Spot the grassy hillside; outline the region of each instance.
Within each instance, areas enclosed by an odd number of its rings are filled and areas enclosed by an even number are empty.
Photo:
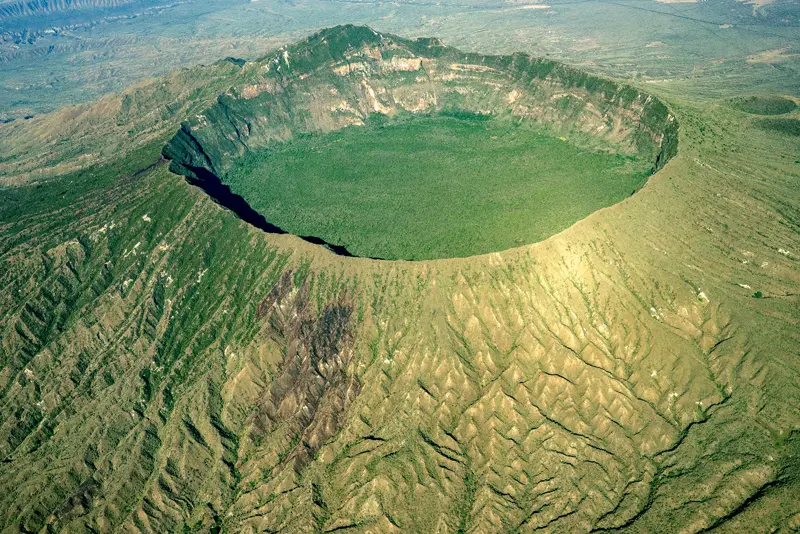
[[[159,156],[168,135],[113,134],[108,139],[127,149],[49,180],[0,190],[0,484],[0,528],[5,532],[541,532],[732,532],[800,529],[800,367],[798,363],[800,212],[800,147],[787,128],[761,128],[763,118],[732,108],[728,97],[758,94],[746,74],[733,87],[714,75],[646,88],[667,101],[681,126],[679,153],[636,194],[540,243],[473,258],[412,262],[342,258],[290,235],[271,235],[252,228],[168,169]],[[31,131],[21,127],[2,139],[34,169]],[[174,130],[216,101],[209,88],[202,105],[188,99],[168,122]],[[64,119],[80,137],[103,147],[102,135]],[[149,108],[144,105],[126,122],[133,123]],[[796,111],[776,120],[798,120]]]

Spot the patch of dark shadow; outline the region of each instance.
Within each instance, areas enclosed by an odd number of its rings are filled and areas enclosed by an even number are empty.
[[[187,167],[192,174],[184,177],[189,183],[198,187],[208,194],[215,202],[236,214],[240,219],[265,232],[275,234],[284,234],[288,233],[279,227],[268,222],[265,217],[253,209],[241,196],[234,193],[213,173],[202,167]]]
[[[760,115],[780,115],[790,113],[797,109],[797,103],[791,99],[775,95],[769,96],[755,96],[734,98],[730,102],[731,106],[740,111],[751,114]]]
[[[135,172],[133,176],[136,177],[140,176],[152,170],[160,165],[162,165],[168,161],[162,154],[154,163]]]
[[[228,62],[233,64],[239,67],[243,67],[246,63],[246,60],[244,59],[232,57],[227,57],[222,60],[223,61]]]
[[[187,166],[188,174],[183,174],[188,183],[198,187],[211,197],[215,202],[231,211],[245,222],[267,233],[284,235],[290,233],[271,223],[261,214],[252,208],[243,197],[232,192],[229,186],[223,183],[219,177],[204,167]],[[309,243],[322,246],[337,255],[347,257],[358,257],[341,245],[336,245],[314,236],[297,236],[301,239]],[[370,257],[368,259],[383,260],[383,258]],[[144,169],[138,172],[143,172],[148,169]]]
[[[81,483],[56,509],[54,514],[57,521],[56,525],[63,524],[78,517],[82,517],[89,513],[93,508],[96,499],[102,495],[102,485],[94,478],[90,478]]]
[[[320,238],[313,236],[297,236],[305,241],[316,245],[320,245],[324,246],[336,254],[341,256],[350,257],[356,257],[347,250],[345,246],[331,244]]]
[[[280,346],[283,356],[268,392],[257,405],[251,418],[251,439],[258,444],[266,435],[278,429],[286,433],[291,444],[281,455],[281,467],[292,466],[298,473],[311,462],[319,449],[341,429],[347,411],[359,393],[361,387],[356,377],[349,375],[347,369],[352,358],[355,336],[353,322],[354,306],[348,297],[343,297],[323,305],[321,309],[311,303],[308,281],[295,288],[292,272],[288,270],[257,306],[257,316],[266,322],[266,334]]]
[[[754,121],[757,126],[761,129],[795,137],[800,136],[800,119],[784,118],[766,118]]]

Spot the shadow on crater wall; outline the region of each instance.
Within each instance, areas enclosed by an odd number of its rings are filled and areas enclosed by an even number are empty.
[[[243,197],[232,192],[229,186],[225,185],[214,173],[203,167],[186,167],[192,174],[185,177],[189,183],[198,187],[211,197],[215,202],[233,212],[243,221],[267,233],[274,234],[289,234],[285,230],[269,222],[266,218],[251,207]],[[336,245],[314,236],[297,236],[301,239],[312,244],[323,246],[337,255],[347,257],[357,257],[341,245]],[[384,258],[368,258],[379,260]]]

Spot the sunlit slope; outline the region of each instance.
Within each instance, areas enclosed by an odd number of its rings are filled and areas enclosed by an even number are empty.
[[[161,144],[154,142],[114,163],[36,187],[4,190],[0,210],[0,389],[0,478],[3,531],[95,531],[360,532],[702,531],[740,532],[761,528],[800,529],[798,340],[799,163],[797,136],[758,127],[759,117],[734,110],[727,102],[693,107],[688,98],[669,100],[681,125],[680,153],[633,198],[596,213],[543,243],[470,259],[406,263],[340,258],[291,236],[267,235],[242,222],[158,162]]]

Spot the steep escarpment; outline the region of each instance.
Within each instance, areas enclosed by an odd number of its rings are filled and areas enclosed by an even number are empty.
[[[69,39],[74,31],[113,21],[128,20],[150,15],[158,14],[181,3],[155,0],[25,0],[0,2],[0,44],[10,45],[0,52],[0,64],[22,59],[31,59],[56,52],[72,51],[79,52],[87,47],[83,39]],[[32,45],[44,37],[66,37],[65,42],[20,50],[20,46]],[[135,39],[128,36],[116,40],[116,45],[131,44]]]
[[[556,62],[524,55],[490,56],[464,53],[446,46],[436,39],[420,39],[413,41],[379,33],[367,27],[344,26],[323,31],[298,44],[287,47],[259,61],[245,64],[236,85],[218,97],[215,104],[185,123],[164,148],[163,155],[172,160],[170,169],[198,184],[212,175],[223,181],[241,156],[300,136],[330,132],[344,128],[362,126],[376,114],[390,121],[411,115],[428,116],[440,114],[478,116],[547,132],[587,148],[632,156],[651,162],[653,172],[661,168],[676,154],[678,124],[663,102],[637,89],[588,74]]]
[[[45,15],[82,10],[106,10],[118,8],[132,4],[147,5],[156,3],[151,1],[141,2],[135,2],[131,0],[13,0],[0,3],[0,20],[21,17],[28,17],[38,15]]]

